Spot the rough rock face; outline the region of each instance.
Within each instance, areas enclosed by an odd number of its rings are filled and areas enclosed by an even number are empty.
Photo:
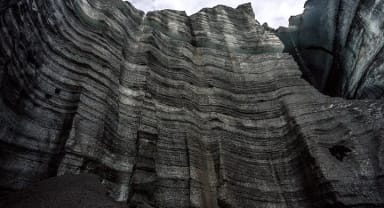
[[[128,3],[117,0],[28,0],[10,1],[0,0],[0,67],[1,71],[0,130],[0,185],[2,189],[20,189],[36,181],[63,174],[93,173],[100,176],[114,199],[127,202],[132,207],[359,207],[384,207],[383,167],[384,103],[377,101],[348,101],[323,95],[301,78],[301,73],[290,54],[282,53],[283,45],[273,33],[266,30],[255,20],[250,4],[241,5],[236,9],[220,6],[203,10],[189,17],[183,12],[168,10],[146,13],[137,10]]]
[[[308,0],[305,5],[305,9],[302,15],[291,17],[289,28],[279,28],[278,33],[285,45],[287,46],[285,50],[294,55],[301,68],[304,73],[304,76],[320,90],[330,95],[361,99],[366,98],[376,99],[377,98],[384,98],[384,0]]]

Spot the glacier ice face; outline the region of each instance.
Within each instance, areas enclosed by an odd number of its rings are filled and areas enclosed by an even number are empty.
[[[384,79],[383,54],[384,40],[383,36],[384,14],[384,2],[379,0],[377,1],[340,0],[334,1],[315,1],[311,0],[306,3],[306,8],[303,14],[291,18],[290,28],[280,28],[277,33],[286,46],[286,51],[294,55],[302,70],[305,78],[313,84],[318,89],[327,94],[334,96],[339,96],[350,99],[381,99],[384,95]]]
[[[21,189],[32,183],[58,175],[86,173],[97,174],[115,200],[126,202],[133,206],[160,207],[278,207],[383,206],[382,188],[383,128],[383,103],[375,100],[349,101],[323,95],[301,78],[302,74],[293,58],[282,51],[284,47],[276,35],[262,27],[254,18],[250,4],[242,5],[235,9],[223,6],[205,9],[191,16],[181,12],[169,10],[150,12],[145,15],[126,2],[115,0],[21,0],[17,1],[0,1],[0,67],[1,71],[0,122],[0,189]]]

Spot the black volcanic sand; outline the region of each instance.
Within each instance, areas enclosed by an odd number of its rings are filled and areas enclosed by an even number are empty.
[[[21,191],[8,194],[0,197],[0,207],[3,208],[119,208],[126,207],[126,204],[119,204],[108,197],[106,188],[100,183],[97,176],[89,174],[83,174],[81,175],[66,175],[45,180]]]

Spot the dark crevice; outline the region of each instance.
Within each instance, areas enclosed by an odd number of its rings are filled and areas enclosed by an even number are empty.
[[[51,99],[52,97],[52,95],[50,94],[45,94],[45,98],[47,99]]]
[[[342,162],[345,157],[348,156],[348,155],[351,151],[352,150],[342,145],[336,145],[334,146],[330,148],[329,147],[329,151],[331,154],[333,156],[338,160]]]
[[[306,46],[308,47],[304,47],[303,49],[314,50],[321,51],[326,53],[332,56],[334,56],[333,52],[323,47],[319,46]]]
[[[156,188],[156,171],[155,167],[156,147],[158,136],[159,135],[146,132],[139,131],[137,132],[136,151],[136,160],[134,165],[129,183],[130,188],[128,197],[128,201],[129,207],[154,207],[155,205],[154,196]]]

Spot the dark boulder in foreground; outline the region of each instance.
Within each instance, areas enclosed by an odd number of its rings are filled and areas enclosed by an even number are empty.
[[[167,10],[144,13],[133,8],[129,3],[117,0],[30,0],[8,1],[0,0],[0,189],[7,190],[22,189],[38,181],[64,174],[94,173],[100,177],[112,198],[134,207],[282,207],[314,208],[337,207],[384,207],[383,185],[384,155],[384,103],[377,100],[354,101],[328,97],[320,93],[301,77],[301,72],[291,55],[282,52],[284,47],[274,32],[262,26],[255,20],[250,4],[242,5],[235,9],[223,6],[204,9],[191,16],[179,11]],[[102,191],[86,193],[103,198]]]

